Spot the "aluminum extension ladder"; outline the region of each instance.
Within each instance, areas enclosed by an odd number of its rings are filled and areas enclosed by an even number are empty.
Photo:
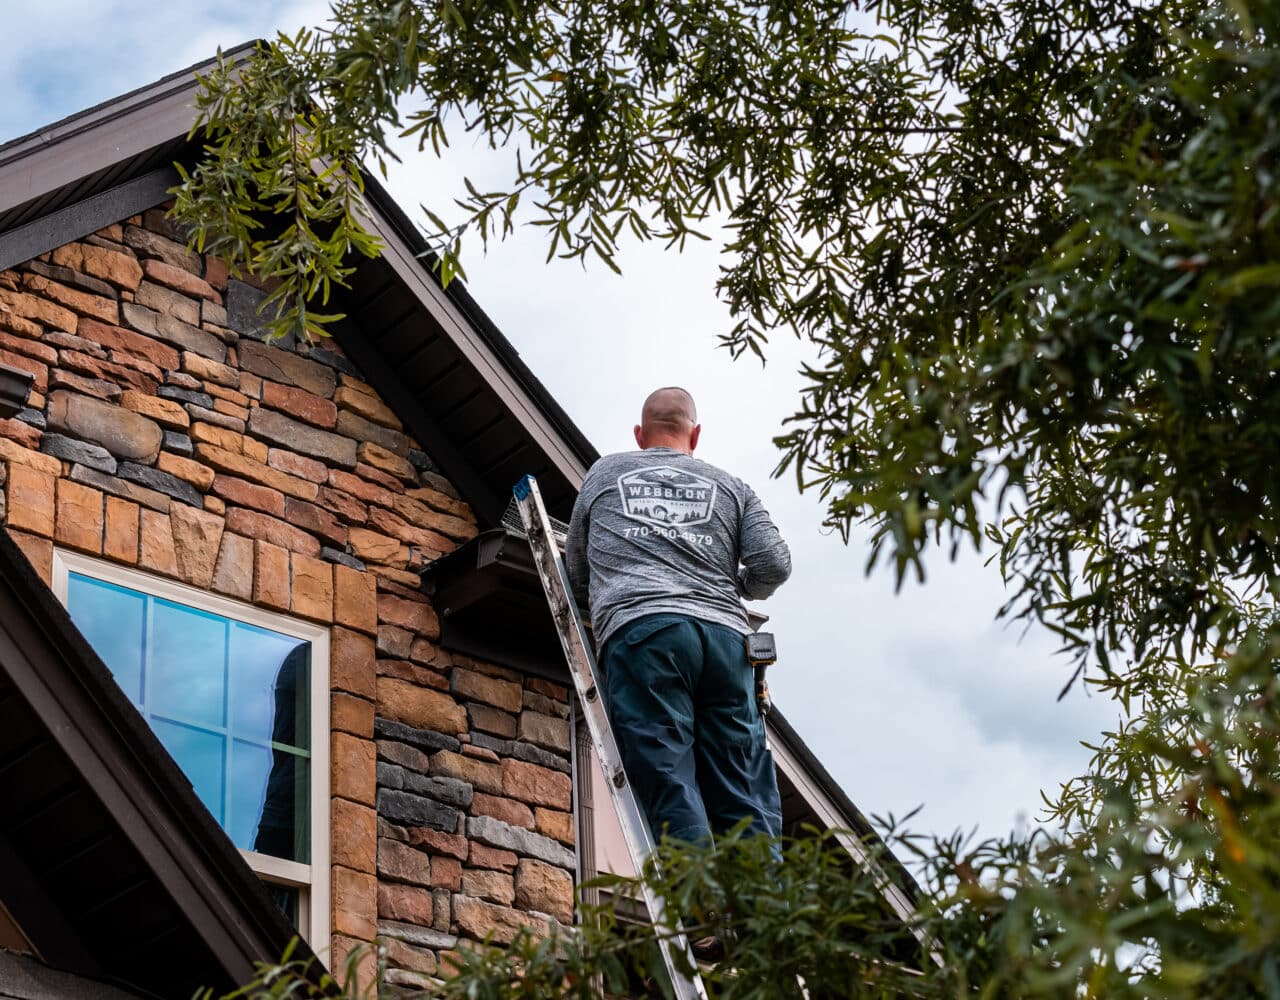
[[[625,771],[600,693],[597,666],[579,609],[573,599],[567,575],[536,480],[526,475],[514,488],[515,499],[575,687],[595,750],[600,760],[631,859],[638,873],[655,847]],[[673,935],[658,940],[676,1000],[706,1000],[707,995],[688,941],[676,922],[667,922],[665,900],[643,880],[640,885],[652,925],[656,928],[671,927]],[[684,967],[694,971],[686,975]]]

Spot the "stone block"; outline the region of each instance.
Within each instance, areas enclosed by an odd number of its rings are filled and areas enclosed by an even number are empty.
[[[374,563],[403,563],[407,558],[407,548],[398,540],[360,527],[351,527],[348,532],[348,543],[353,554],[359,559]]]
[[[116,459],[102,447],[62,435],[53,433],[47,433],[42,436],[39,448],[45,453],[72,463],[86,466],[113,476],[117,469]]]
[[[285,501],[285,518],[291,524],[322,539],[339,546],[345,546],[348,539],[348,529],[336,519],[332,513],[314,504],[291,497]]]
[[[47,538],[53,536],[55,521],[55,478],[47,472],[28,466],[14,463],[10,466],[7,490],[7,525],[11,530],[22,531]]]
[[[432,888],[452,891],[456,891],[461,887],[462,865],[460,861],[452,857],[440,857],[433,863],[432,872]]]
[[[511,741],[507,747],[506,756],[555,771],[567,774],[571,772],[571,766],[567,758],[560,756],[531,744],[519,741]]]
[[[186,405],[193,405],[206,409],[211,409],[214,402],[213,398],[207,393],[175,384],[166,384],[158,388],[157,395],[162,399]]]
[[[462,707],[448,695],[389,677],[378,677],[377,682],[377,702],[380,717],[414,728],[448,734],[458,734],[466,731],[466,715]]]
[[[86,378],[64,370],[56,370],[51,373],[49,384],[51,389],[65,389],[83,395],[87,395],[109,402],[117,402],[123,392],[119,386],[101,379]]]
[[[211,489],[215,474],[211,468],[187,458],[163,450],[158,457],[156,467],[162,472],[188,482],[199,492],[206,493]]]
[[[333,929],[336,933],[345,934],[362,941],[372,941],[377,932],[377,883],[374,875],[334,865],[332,872]]]
[[[426,797],[395,789],[382,788],[377,791],[377,809],[379,815],[395,823],[417,828],[426,827],[450,833],[456,830],[460,814],[457,809]]]
[[[147,417],[164,427],[181,431],[188,428],[191,421],[187,412],[180,403],[172,399],[135,390],[124,391],[119,404],[127,409]],[[156,390],[158,394],[167,387],[162,386]]]
[[[460,889],[465,895],[475,897],[506,906],[510,906],[516,900],[516,890],[513,876],[505,872],[489,869],[472,869],[461,872]]]
[[[393,939],[382,941],[388,967],[386,974],[386,982],[390,985],[412,990],[431,991],[438,985],[434,977],[439,968],[437,957],[433,952],[418,948],[398,940]]]
[[[434,610],[426,600],[409,600],[386,593],[379,593],[377,597],[378,622],[399,626],[413,633],[432,639],[438,638],[440,633],[439,620]]]
[[[101,492],[68,479],[59,479],[56,488],[56,516],[54,538],[59,544],[94,554],[101,554],[104,523],[104,497]]]
[[[194,273],[200,272],[200,257],[191,251],[183,244],[147,229],[132,225],[124,226],[122,237],[125,244],[144,257],[155,257]]]
[[[378,886],[378,915],[380,919],[420,925],[427,927],[431,926],[433,918],[433,899],[431,893],[426,889],[396,884],[383,883]]]
[[[130,565],[137,564],[139,552],[139,508],[137,504],[109,495],[105,502],[105,528],[103,546],[103,555],[110,559]]]
[[[394,626],[384,625],[379,627],[377,634],[377,648],[380,656],[401,659],[407,656],[411,648],[412,634],[406,630]]]
[[[461,742],[453,736],[430,730],[417,728],[384,718],[378,717],[375,722],[375,735],[381,740],[402,743],[422,751],[431,752],[442,749],[456,752],[460,750]]]
[[[200,304],[181,293],[156,282],[143,280],[135,291],[135,302],[162,315],[167,316],[193,327],[198,327],[200,322]],[[144,262],[144,268],[154,262]]]
[[[373,742],[344,732],[333,732],[331,742],[332,761],[331,766],[332,794],[372,807],[375,802],[377,788],[376,773],[376,751]]]
[[[527,829],[535,829],[534,812],[525,804],[516,800],[477,792],[472,799],[471,808],[472,814],[489,816],[509,824]]]
[[[271,467],[317,484],[323,484],[328,482],[329,469],[324,463],[281,448],[269,448],[266,463]]]
[[[394,510],[410,524],[419,528],[437,532],[455,540],[462,541],[468,540],[476,534],[477,529],[474,521],[433,510],[422,502],[406,496],[396,496],[394,503]]]
[[[163,440],[161,429],[152,419],[98,399],[58,389],[50,394],[47,413],[50,426],[53,430],[100,445],[115,456],[147,464],[155,461]]]
[[[467,860],[469,865],[474,868],[484,868],[504,871],[510,873],[515,871],[519,858],[514,852],[471,841],[469,848]]]
[[[561,924],[570,925],[573,921],[574,897],[573,879],[568,871],[536,860],[525,858],[519,862],[514,879],[515,904],[522,909],[552,914]]]
[[[541,934],[549,933],[550,926],[547,922],[510,908],[478,899],[462,894],[455,894],[453,901],[454,919],[461,932],[474,939],[500,945],[509,945],[522,930],[529,929]]]
[[[244,419],[219,412],[216,408],[219,402],[215,400],[215,409],[209,409],[192,404],[185,404],[185,408],[193,420],[207,423],[227,429],[238,434],[243,434],[246,429],[246,423]]]
[[[252,598],[254,579],[254,544],[253,540],[224,531],[211,586],[216,592],[248,601]]]
[[[262,384],[262,404],[305,422],[326,429],[333,429],[338,421],[338,409],[332,401],[304,390],[270,381],[265,379]],[[339,433],[349,437],[353,437],[339,429]]]
[[[191,438],[186,434],[171,430],[164,430],[162,450],[181,456],[189,458],[194,455],[194,448]]]
[[[381,837],[377,842],[377,874],[383,879],[427,887],[431,886],[431,870],[430,860],[427,854],[405,843]]]
[[[377,764],[377,782],[380,788],[389,788],[427,797],[464,810],[471,805],[474,793],[471,784],[456,778],[433,776],[419,770],[380,759]]]
[[[336,415],[336,429],[339,434],[363,442],[370,442],[391,453],[406,460],[410,449],[410,439],[400,431],[382,425],[350,411],[344,409]]]
[[[402,423],[392,410],[374,392],[370,387],[361,383],[354,383],[344,379],[342,385],[334,392],[333,401],[338,407],[356,414],[370,421],[395,430],[402,430]]]
[[[515,716],[490,706],[477,703],[470,703],[466,706],[471,728],[500,736],[510,738],[515,736],[517,731],[517,720]]]
[[[268,380],[296,387],[325,398],[332,398],[336,387],[336,378],[332,369],[275,347],[250,341],[239,344],[239,362],[241,369],[251,372]]]
[[[271,309],[260,309],[268,294],[244,281],[228,277],[226,281],[226,302],[228,325],[242,336],[265,341],[271,333]],[[295,344],[294,334],[290,333],[276,342],[276,347],[291,351]]]
[[[25,269],[73,288],[106,298],[114,298],[118,291],[110,284],[94,277],[60,266],[43,262],[39,260],[32,260],[23,265]]]
[[[239,508],[228,509],[226,517],[226,525],[228,530],[307,556],[318,558],[320,551],[320,544],[314,537],[286,522],[256,511]]]
[[[255,436],[270,442],[333,464],[349,468],[356,464],[356,444],[351,440],[293,419],[271,410],[259,408],[250,412],[248,430]]]
[[[500,764],[503,776],[502,791],[504,795],[527,803],[565,810],[571,809],[572,785],[570,777],[563,773],[516,759],[506,758]]]
[[[374,734],[374,706],[371,702],[340,692],[334,692],[331,698],[331,727],[334,731],[348,733],[372,741]]]
[[[179,504],[171,507],[170,518],[178,575],[185,581],[200,589],[209,589],[212,585],[218,556],[224,531],[224,523],[221,517],[203,510]]]
[[[567,753],[570,748],[570,727],[567,719],[546,715],[525,709],[519,717],[519,725],[518,738],[550,750],[557,750]]]
[[[163,494],[184,504],[199,508],[203,508],[203,494],[188,482],[162,470],[133,462],[126,461],[119,463],[116,476],[127,481],[136,483],[146,488]]]
[[[482,791],[497,793],[502,792],[502,773],[499,763],[478,760],[456,752],[441,750],[431,756],[431,773],[435,775],[454,778],[465,782]]]
[[[376,635],[377,631],[377,599],[375,578],[370,574],[352,569],[344,565],[335,565],[333,569],[334,577],[334,622],[351,628]]]
[[[263,540],[255,540],[254,572],[252,598],[254,602],[282,611],[288,611],[290,604],[289,552],[284,548]],[[229,520],[226,528],[233,530]]]
[[[522,706],[522,693],[520,684],[484,675],[473,671],[457,668],[453,672],[452,684],[454,692],[460,697],[488,704],[511,713],[519,713]]]
[[[466,821],[466,832],[469,839],[493,847],[510,851],[522,856],[533,857],[561,868],[571,869],[575,866],[574,853],[553,839],[503,822],[488,816],[469,816]]]
[[[185,297],[205,299],[216,302],[221,302],[221,296],[205,281],[187,269],[159,259],[143,260],[142,266],[145,277],[150,281],[169,288]],[[189,322],[199,323],[198,310],[197,317]],[[143,286],[137,288],[140,292]]]
[[[411,463],[400,456],[376,443],[366,441],[358,444],[357,455],[359,462],[386,473],[399,479],[411,482],[416,479],[416,473]]]
[[[375,649],[373,640],[367,636],[344,628],[335,627],[331,633],[331,687],[374,701],[376,693]]]
[[[242,479],[222,474],[216,474],[211,485],[212,493],[230,504],[254,509],[282,519],[285,514],[285,498],[283,493],[270,487],[252,483]]]
[[[361,872],[374,873],[376,866],[376,814],[372,808],[341,798],[334,798],[331,803],[331,859],[333,864],[339,865]]]
[[[368,503],[390,508],[394,503],[395,493],[383,486],[371,482],[351,473],[335,469],[328,472],[328,484],[336,491],[350,495]]]
[[[332,563],[340,565],[360,573],[365,573],[367,568],[363,562],[344,552],[329,546],[322,546],[321,553],[321,558]]]
[[[379,938],[401,941],[424,948],[439,949],[451,949],[457,946],[457,936],[442,933],[415,925],[388,921],[378,921],[378,934]]]
[[[299,616],[326,623],[333,622],[333,577],[331,564],[316,558],[295,553],[291,556],[292,574],[292,599],[291,610]]]
[[[143,508],[140,512],[140,542],[139,567],[170,577],[177,575],[177,565],[169,515]]]
[[[423,827],[414,827],[406,831],[409,843],[426,848],[432,854],[433,864],[433,876],[440,857],[448,857],[459,861],[468,857],[469,843],[466,837],[460,834]]]

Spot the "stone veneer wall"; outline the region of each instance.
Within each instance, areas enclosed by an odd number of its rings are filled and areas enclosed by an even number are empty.
[[[476,534],[474,515],[428,458],[431,442],[415,442],[334,344],[266,346],[255,309],[264,292],[229,276],[220,261],[190,253],[160,211],[151,211],[0,274],[0,361],[35,374],[29,409],[0,425],[0,519],[48,582],[54,544],[131,566],[331,627],[333,966],[355,942],[386,939],[392,981],[411,987],[441,970],[440,959],[465,939],[507,941],[518,925],[572,919],[573,844],[567,691],[558,685],[442,651],[437,616],[419,588],[417,569]]]

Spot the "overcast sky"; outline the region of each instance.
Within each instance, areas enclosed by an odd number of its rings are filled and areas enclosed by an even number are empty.
[[[767,368],[716,349],[716,334],[728,327],[727,313],[714,296],[718,248],[698,243],[682,256],[650,246],[630,246],[620,259],[624,276],[563,261],[547,266],[540,231],[525,230],[503,245],[465,259],[471,292],[600,452],[632,448],[631,431],[644,395],[655,386],[680,383],[695,395],[704,429],[699,454],[753,483],[793,549],[793,579],[761,609],[771,615],[782,658],[770,674],[775,699],[796,729],[866,814],[902,813],[924,804],[912,828],[944,834],[959,828],[996,836],[1037,817],[1041,791],[1082,770],[1088,754],[1078,745],[1115,721],[1111,705],[1075,691],[1061,704],[1054,699],[1069,672],[1045,634],[1003,627],[992,619],[1004,596],[998,575],[970,553],[955,564],[934,560],[925,586],[909,584],[896,597],[889,572],[863,577],[866,548],[856,534],[848,546],[822,530],[818,499],[797,493],[793,478],[770,479],[778,455],[770,441],[796,407],[806,346],[786,337],[771,346]],[[223,0],[215,4],[185,0],[43,0],[8,6],[0,48],[0,141],[5,141],[209,57],[216,48],[322,21],[328,9],[324,0]],[[414,157],[392,174],[391,191],[412,216],[420,203],[445,205],[463,172],[500,177],[501,163],[481,151],[461,150],[443,165]]]

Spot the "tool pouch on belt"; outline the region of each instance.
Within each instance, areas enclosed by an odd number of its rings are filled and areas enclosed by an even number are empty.
[[[775,662],[777,658],[775,638],[771,633],[753,632],[745,635],[747,657],[754,671],[755,696],[761,715],[767,715],[771,708],[771,701],[765,676],[766,667]]]

